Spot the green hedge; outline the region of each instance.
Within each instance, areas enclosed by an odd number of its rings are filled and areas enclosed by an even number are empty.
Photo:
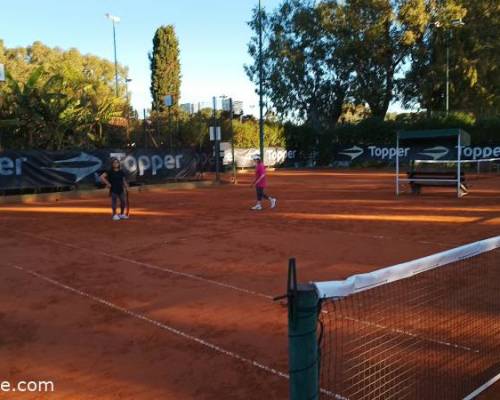
[[[317,132],[307,125],[298,126],[293,124],[285,124],[284,129],[287,148],[300,150],[299,155],[303,160],[310,154],[316,151],[320,164],[325,165],[329,163],[332,157],[332,149],[335,144],[350,145],[374,144],[383,145],[394,145],[397,130],[445,129],[450,128],[462,128],[470,134],[473,145],[491,145],[500,143],[500,117],[476,120],[467,113],[454,113],[447,116],[436,116],[429,119],[421,114],[400,114],[391,120],[383,120],[379,118],[367,118],[355,124],[339,124],[333,129]]]

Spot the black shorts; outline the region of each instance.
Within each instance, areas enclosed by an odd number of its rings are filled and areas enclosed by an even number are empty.
[[[267,198],[269,197],[265,194],[265,188],[260,187],[256,187],[256,190],[257,200],[260,201],[264,198],[268,199]]]

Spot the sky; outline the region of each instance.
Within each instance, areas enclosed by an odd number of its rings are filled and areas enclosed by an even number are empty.
[[[258,99],[253,85],[244,72],[244,65],[252,63],[246,48],[252,34],[247,22],[259,0],[37,0],[0,0],[0,36],[6,47],[27,46],[38,40],[51,47],[76,48],[83,54],[90,53],[113,61],[113,47],[112,24],[105,16],[106,12],[121,18],[116,28],[118,62],[129,69],[131,99],[133,107],[139,111],[150,108],[151,103],[150,88],[150,74],[148,54],[152,49],[152,40],[156,29],[162,25],[174,25],[179,42],[182,79],[180,103],[211,102],[212,97],[225,95],[244,102],[244,113],[257,115],[258,111]],[[280,0],[261,0],[264,8],[272,10],[279,6]],[[391,111],[398,111],[400,107],[392,105]]]
[[[56,0],[0,0],[0,36],[6,47],[27,46],[38,40],[51,47],[76,48],[83,54],[90,53],[113,61],[113,47],[112,24],[105,16],[106,12],[118,16],[122,21],[116,26],[118,62],[129,68],[129,87],[133,107],[140,111],[151,106],[150,85],[150,74],[148,54],[152,49],[152,40],[156,29],[162,25],[174,25],[179,42],[182,79],[181,90],[181,103],[211,102],[212,97],[225,95],[244,102],[244,112],[256,114],[258,101],[254,87],[244,72],[244,64],[251,64],[247,51],[247,45],[252,34],[247,22],[250,18],[252,9],[258,4],[256,0]],[[262,0],[262,6],[272,10],[279,4],[280,0]]]

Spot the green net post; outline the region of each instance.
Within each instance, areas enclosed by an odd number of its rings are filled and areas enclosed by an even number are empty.
[[[289,387],[290,393],[289,400],[317,400],[319,397],[319,365],[317,335],[318,299],[314,286],[309,284],[305,285],[297,285],[295,258],[289,261],[288,284],[288,324],[289,346],[289,368],[290,380]]]

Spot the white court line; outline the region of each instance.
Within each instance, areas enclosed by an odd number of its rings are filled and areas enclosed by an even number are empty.
[[[55,243],[67,247],[93,254],[99,254],[106,257],[141,266],[146,268],[164,272],[203,282],[233,290],[254,296],[273,300],[273,296],[232,285],[227,283],[221,282],[184,272],[177,271],[166,267],[162,267],[152,264],[120,256],[115,255],[98,250],[91,250],[83,247],[70,244],[54,239],[40,236],[25,232],[14,230],[9,231],[35,238],[40,240]]]
[[[498,374],[493,378],[491,379],[473,392],[467,396],[462,399],[464,400],[471,400],[473,399],[490,387],[498,381],[500,381],[500,374]]]
[[[254,360],[247,358],[209,342],[163,323],[115,304],[111,302],[83,291],[72,287],[34,271],[15,264],[7,263],[5,265],[31,275],[60,288],[86,298],[92,301],[103,305],[121,313],[150,324],[191,341],[244,363],[260,369],[277,376],[288,379],[290,375],[285,373]]]
[[[250,359],[200,338],[189,334],[185,332],[161,322],[148,317],[144,315],[122,307],[102,298],[93,295],[60,282],[30,269],[24,268],[16,264],[6,263],[7,266],[33,276],[60,288],[88,299],[92,301],[103,305],[116,311],[147,323],[205,347],[231,358],[235,359],[241,362],[251,366],[288,380],[291,378],[288,374],[254,360]],[[325,389],[320,389],[321,393],[339,400],[347,400],[349,399]]]
[[[408,331],[396,328],[391,328],[387,326],[380,324],[364,320],[361,320],[347,316],[339,315],[339,317],[347,320],[359,323],[366,326],[373,327],[399,334],[408,336],[419,340],[454,348],[457,349],[475,353],[480,353],[480,350],[475,349],[470,347],[441,340],[433,339]],[[327,314],[330,312],[326,311],[325,313]]]

